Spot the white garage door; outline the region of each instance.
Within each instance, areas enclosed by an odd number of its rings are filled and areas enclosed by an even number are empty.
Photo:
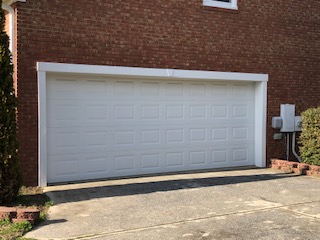
[[[254,112],[255,106],[254,83],[248,82],[173,81],[156,79],[104,78],[100,77],[66,76],[53,75],[48,77],[47,86],[47,140],[48,182],[52,183],[56,182],[80,180],[176,171],[215,168],[237,166],[254,165]]]

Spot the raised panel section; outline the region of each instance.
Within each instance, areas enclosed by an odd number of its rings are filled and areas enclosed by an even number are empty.
[[[234,105],[233,108],[233,117],[236,118],[247,118],[248,116],[248,106],[246,105]]]
[[[207,117],[207,107],[204,105],[197,105],[193,106],[190,106],[190,119],[193,120],[206,119]]]
[[[48,166],[53,170],[57,178],[61,179],[62,182],[63,180],[64,179],[71,179],[78,175],[80,167],[79,165],[79,161],[80,159],[75,155],[63,155],[65,156],[53,157],[49,157],[49,162]]]
[[[141,156],[142,162],[142,168],[159,168],[160,166],[160,155],[158,154],[145,154]]]
[[[142,134],[141,141],[143,144],[156,144],[160,143],[160,131],[158,130],[142,130]]]
[[[134,156],[130,155],[125,155],[121,156],[115,156],[114,158],[115,166],[115,170],[118,171],[133,170],[134,168]]]
[[[108,109],[107,105],[90,105],[86,107],[86,109],[85,116],[87,120],[92,121],[104,121],[108,120]]]
[[[145,105],[147,106],[142,106],[142,117],[141,115],[142,120],[159,120],[160,118],[160,106],[158,105]]]
[[[73,128],[48,128],[47,150],[49,155],[57,155],[74,153],[78,152],[81,147],[82,143],[81,138],[81,134],[79,130],[79,128]]]
[[[85,160],[85,168],[87,172],[91,174],[94,173],[104,172],[107,171],[107,156],[87,156]]]
[[[226,97],[228,94],[228,85],[226,84],[213,84],[211,90],[212,88],[212,96],[215,97]]]
[[[115,144],[116,146],[123,145],[133,145],[134,143],[135,136],[134,131],[116,131],[115,134]]]
[[[100,131],[98,132],[87,132],[85,138],[85,142],[86,146],[105,146],[107,145],[108,133],[106,132]]]
[[[79,137],[77,132],[67,132],[65,133],[58,133],[55,135],[55,139],[54,143],[51,143],[57,148],[65,148],[76,147],[78,144],[78,137]]]
[[[105,98],[107,93],[107,84],[106,82],[102,80],[98,81],[92,80],[85,81],[85,83],[86,88],[82,89],[81,94],[84,98],[95,98],[93,99],[100,98]]]
[[[224,141],[228,140],[228,128],[223,127],[221,128],[216,128],[212,129],[212,140],[217,141]]]
[[[172,167],[183,166],[184,160],[184,153],[182,152],[176,152],[172,153],[167,153],[166,156],[167,165],[168,167]]]
[[[141,85],[141,95],[144,96],[158,96],[159,94],[159,83],[155,82],[143,82]]]
[[[206,96],[206,85],[204,84],[191,84],[190,89],[190,96]]]
[[[206,153],[205,151],[191,151],[190,154],[190,165],[197,165],[202,164],[200,165],[206,164],[206,158],[207,160]]]
[[[115,119],[118,120],[134,120],[134,113],[135,115],[134,106],[132,105],[121,105],[119,106],[115,106]]]
[[[233,128],[233,139],[238,140],[247,140],[248,138],[248,128],[244,127],[241,127],[237,128]]]
[[[195,142],[197,142],[202,141],[202,142],[206,141],[206,129],[200,128],[196,129],[190,129],[190,141]]]
[[[248,94],[249,90],[247,85],[245,84],[236,84],[238,85],[233,85],[233,89],[232,94],[233,97],[240,97],[244,98],[248,96]]]
[[[247,161],[249,157],[248,154],[248,150],[247,148],[244,148],[240,149],[233,149],[233,161]]]
[[[169,119],[183,119],[184,117],[184,106],[182,105],[168,105],[170,106],[166,106],[166,118]]]
[[[227,118],[228,116],[228,106],[226,105],[216,105],[212,106],[212,117],[215,118]]]
[[[70,105],[64,104],[66,105],[57,105],[55,106],[55,110],[57,114],[55,120],[60,121],[72,121],[76,120],[79,115],[79,113],[78,115],[79,110],[77,105]]]
[[[166,135],[167,143],[179,143],[184,142],[184,130],[182,129],[171,129],[166,131]]]
[[[76,79],[54,79],[56,80],[52,80],[48,81],[47,86],[47,98],[50,99],[76,99],[78,94],[75,90],[77,88],[78,82]]]
[[[115,84],[115,94],[118,96],[126,96],[124,97],[133,96],[134,94],[134,82],[130,81],[117,81]]]
[[[212,161],[214,164],[217,163],[226,163],[228,160],[228,151],[226,150],[213,150],[212,153]]]
[[[181,83],[167,83],[166,86],[166,95],[169,96],[183,96],[183,84]]]

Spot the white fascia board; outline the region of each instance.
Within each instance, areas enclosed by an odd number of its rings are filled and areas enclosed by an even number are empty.
[[[264,82],[268,82],[268,74],[239,73],[231,72],[204,71],[196,70],[183,70],[171,69],[149,68],[129,67],[107,66],[94,65],[76,64],[55,63],[41,62],[37,62],[37,69],[38,71],[54,73],[67,73],[84,74],[107,75],[112,75],[138,77],[154,77],[172,79],[186,79],[193,80],[191,79],[216,80],[245,81]]]
[[[255,165],[258,167],[266,167],[266,131],[267,123],[266,125],[267,117],[267,82],[256,82],[255,85],[255,140]]]
[[[46,73],[44,72],[38,72],[38,117],[39,121],[38,136],[39,141],[38,160],[38,186],[47,186],[47,160],[46,162],[47,154],[47,128],[46,95]]]

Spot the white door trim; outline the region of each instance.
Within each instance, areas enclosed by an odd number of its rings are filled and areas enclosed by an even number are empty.
[[[123,67],[73,64],[38,62],[37,64],[38,78],[38,106],[39,128],[38,126],[39,147],[38,186],[47,186],[47,123],[46,100],[46,89],[47,73],[83,74],[95,75],[116,76],[139,77],[139,78],[148,77],[170,80],[201,80],[224,81],[248,81],[255,82],[255,165],[258,167],[266,167],[266,117],[267,95],[267,88],[268,74],[237,73],[229,72],[204,71],[192,70],[163,69],[151,68]]]

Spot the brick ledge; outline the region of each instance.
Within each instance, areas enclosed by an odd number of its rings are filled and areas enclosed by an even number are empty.
[[[271,163],[269,166],[270,168],[279,170],[283,171],[287,173],[294,173],[302,175],[306,175],[311,176],[320,177],[320,166],[310,165],[305,163],[293,162],[285,160],[279,159],[271,159]]]
[[[20,208],[8,207],[4,207],[0,206],[0,220],[8,219],[9,220],[14,223],[16,223],[26,221],[31,222],[29,223],[34,224],[40,217],[40,210],[32,208]]]

